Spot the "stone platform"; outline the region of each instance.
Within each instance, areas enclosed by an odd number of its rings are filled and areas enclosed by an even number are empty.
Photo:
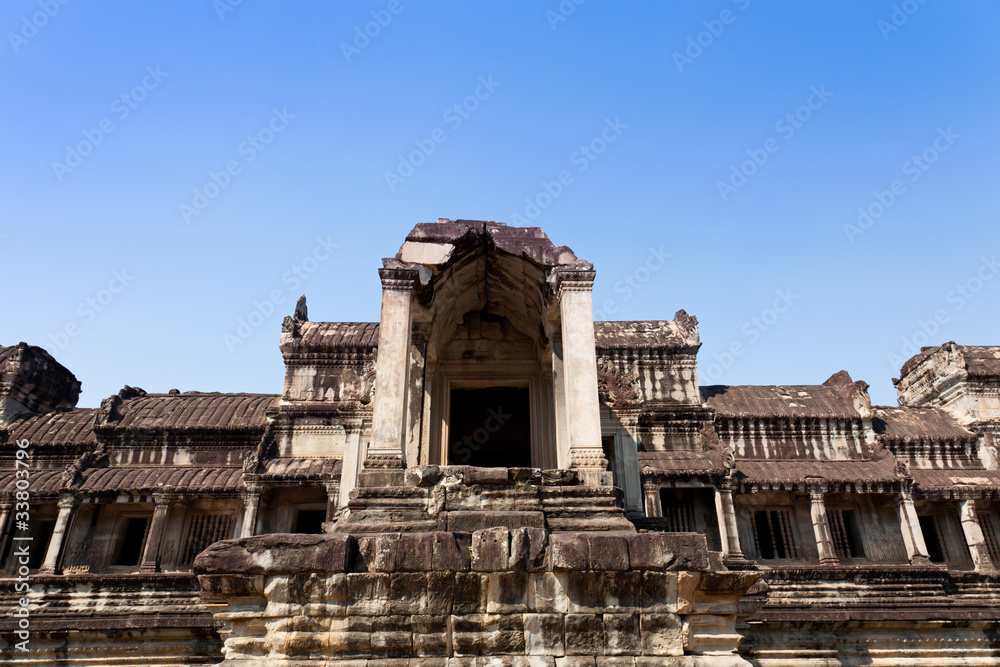
[[[198,557],[195,566],[205,599],[228,604],[215,617],[223,623],[225,667],[348,665],[473,667],[483,665],[564,666],[629,666],[676,665],[733,667],[750,665],[735,653],[742,637],[735,629],[738,599],[761,579],[758,572],[712,571],[704,536],[691,533],[550,533],[538,527],[497,528],[464,533],[444,531],[376,534],[268,535],[216,543]]]
[[[367,470],[361,478],[363,484],[355,489],[343,515],[336,524],[335,530],[354,534],[389,532],[425,532],[430,531],[467,532],[496,526],[544,528],[550,531],[606,531],[635,532],[634,525],[626,518],[622,505],[622,490],[612,486],[595,486],[583,484],[576,470],[542,470],[535,468],[490,468],[466,466],[417,466],[402,470]]]

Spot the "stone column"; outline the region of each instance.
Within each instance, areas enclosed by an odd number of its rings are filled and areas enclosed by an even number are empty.
[[[570,449],[568,431],[566,423],[567,408],[565,387],[562,338],[560,333],[555,332],[550,336],[552,351],[552,370],[554,411],[556,439],[555,455],[555,467],[566,468],[570,467]]]
[[[79,501],[76,497],[68,494],[64,494],[59,497],[58,505],[59,513],[49,542],[44,561],[39,571],[40,573],[57,574],[59,562],[68,534],[69,525]]]
[[[254,536],[256,532],[256,527],[260,496],[260,490],[256,488],[250,488],[243,494],[244,510],[240,538],[245,538]]]
[[[659,504],[659,484],[654,481],[643,481],[643,491],[645,511],[647,517],[656,517],[661,516]]]
[[[8,531],[7,527],[13,506],[13,502],[2,502],[0,505],[0,545],[6,545],[8,536]]]
[[[982,530],[979,522],[974,500],[970,499],[958,502],[958,507],[963,533],[976,570],[992,574],[996,573],[996,569],[990,557]]]
[[[592,302],[592,290],[595,273],[589,264],[582,263],[580,269],[556,270],[556,291],[559,298],[563,355],[563,374],[567,412],[565,417],[568,431],[570,467],[577,469],[584,484],[606,486],[612,485],[612,475],[607,470],[608,463],[602,450],[595,341]]]
[[[405,430],[409,361],[412,321],[412,294],[418,274],[416,270],[383,268],[379,271],[383,288],[376,374],[376,391],[373,416],[372,437],[359,482],[367,486],[402,483],[402,470],[405,466]]]
[[[326,485],[328,499],[326,515],[326,521],[331,522],[335,520],[335,516],[339,505],[338,503],[339,497],[339,484],[335,482],[327,482]]]
[[[916,565],[929,565],[930,561],[927,549],[913,501],[912,496],[908,490],[902,490],[897,499],[897,512],[901,531],[904,543],[910,563]]]
[[[732,487],[730,483],[725,482],[716,489],[716,506],[724,559],[730,560],[743,561],[745,557],[741,548],[738,531]]]
[[[810,509],[813,528],[819,554],[820,565],[837,565],[839,561],[834,546],[827,518],[824,496],[825,488],[812,486],[809,490],[810,500]]]
[[[164,494],[154,494],[154,511],[147,535],[146,542],[140,566],[140,572],[151,573],[159,571],[159,551],[168,516],[170,504],[170,497]]]

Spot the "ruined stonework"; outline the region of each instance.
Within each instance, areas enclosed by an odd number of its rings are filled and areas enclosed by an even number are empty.
[[[699,322],[681,309],[669,320],[594,322],[591,297],[595,268],[539,230],[480,221],[441,220],[416,225],[377,272],[383,288],[378,322],[310,322],[304,297],[281,325],[279,347],[286,369],[280,394],[149,391],[127,385],[96,408],[76,408],[81,383],[46,351],[26,343],[0,348],[0,660],[38,665],[332,665],[588,667],[675,665],[787,667],[1000,665],[1000,347],[948,344],[924,349],[900,370],[898,407],[872,406],[865,383],[840,370],[820,384],[777,386],[703,386],[698,383]],[[30,498],[19,497],[18,457],[30,449]],[[17,649],[20,601],[30,616],[29,651]]]

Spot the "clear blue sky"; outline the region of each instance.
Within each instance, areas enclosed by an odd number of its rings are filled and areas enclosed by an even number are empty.
[[[1000,6],[987,0],[834,1],[588,2],[535,2],[285,2],[206,0],[164,3],[9,0],[0,8],[0,261],[5,269],[0,344],[26,341],[47,348],[83,381],[82,405],[91,407],[126,384],[154,390],[280,391],[284,372],[278,346],[281,319],[305,291],[313,320],[365,321],[379,318],[379,258],[393,255],[412,224],[441,217],[532,221],[596,266],[595,306],[610,319],[668,319],[682,307],[701,321],[701,384],[818,384],[841,368],[870,383],[875,403],[896,404],[891,380],[914,343],[999,344],[1000,269],[991,264],[1000,249],[1000,123]],[[282,302],[238,338],[238,323],[275,296]]]

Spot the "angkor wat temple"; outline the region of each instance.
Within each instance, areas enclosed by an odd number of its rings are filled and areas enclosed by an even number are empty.
[[[424,666],[654,666],[1000,665],[1000,348],[951,344],[923,349],[900,369],[897,407],[871,406],[866,384],[840,371],[819,384],[787,386],[699,386],[697,320],[680,310],[670,321],[594,322],[591,298],[595,269],[539,230],[488,222],[443,220],[414,227],[395,256],[383,260],[381,321],[369,323],[310,322],[303,300],[281,326],[280,349],[287,369],[281,394],[153,393],[127,386],[96,408],[76,408],[81,382],[44,349],[23,343],[0,350],[0,663],[29,665]]]

